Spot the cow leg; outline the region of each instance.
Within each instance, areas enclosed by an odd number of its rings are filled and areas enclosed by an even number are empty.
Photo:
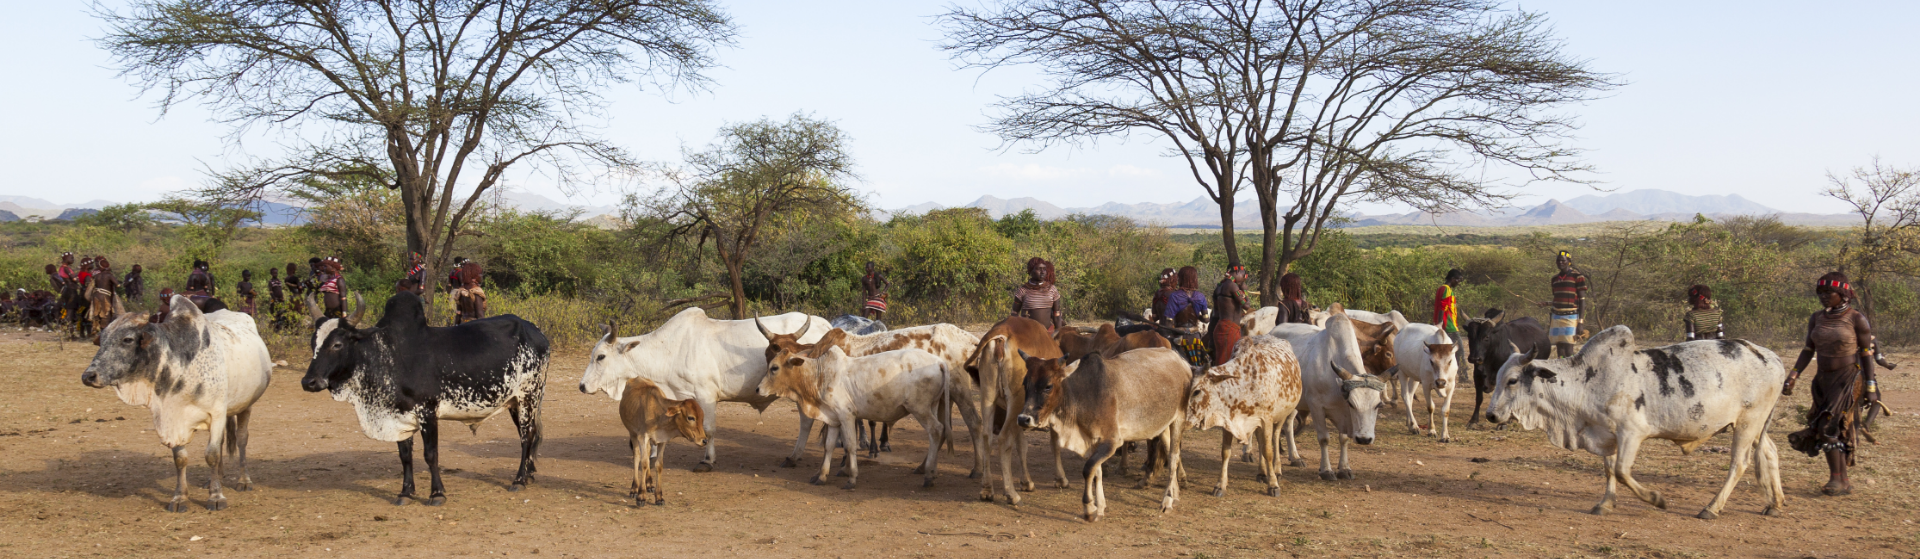
[[[932,487],[937,473],[937,463],[940,446],[943,441],[946,426],[941,420],[941,411],[928,414],[928,418],[922,422],[923,427],[927,429],[930,443],[925,461],[922,466],[924,477],[923,487]]]
[[[1474,410],[1469,416],[1467,427],[1471,428],[1480,423],[1481,419],[1480,413],[1485,395],[1491,391],[1491,382],[1487,377],[1486,367],[1475,365],[1473,369]]]
[[[1451,402],[1453,395],[1457,392],[1458,384],[1454,384],[1441,391],[1443,400],[1440,409],[1438,418],[1440,431],[1438,442],[1447,443],[1451,442],[1449,413],[1451,408]]]
[[[1617,463],[1613,456],[1603,456],[1603,474],[1606,478],[1602,500],[1590,510],[1590,514],[1601,516],[1609,513],[1613,510],[1617,491],[1617,485],[1615,472]]]
[[[659,506],[664,505],[664,491],[662,485],[662,476],[664,469],[664,450],[666,445],[664,440],[656,440],[649,437],[650,449],[648,458],[650,466],[647,472],[647,483],[651,487],[654,505]]]
[[[833,461],[833,449],[840,441],[840,427],[829,423],[826,427],[827,436],[823,441],[823,461],[819,473],[809,482],[815,485],[823,485],[831,475],[831,469]],[[848,452],[852,453],[852,447],[849,447]]]
[[[1102,440],[1090,449],[1083,471],[1083,479],[1085,486],[1083,493],[1084,518],[1089,522],[1097,521],[1104,513],[1104,500],[1102,467],[1104,462],[1116,452],[1117,446],[1114,441]]]
[[[883,452],[892,452],[890,444],[890,439],[891,431],[893,427],[893,423],[887,423],[883,425],[877,423],[875,424],[879,429],[878,451]],[[877,458],[877,454],[874,456]]]
[[[1732,457],[1727,480],[1715,498],[1698,514],[1698,518],[1710,520],[1717,517],[1736,486],[1739,479],[1751,465],[1753,451],[1758,449],[1757,439],[1764,436],[1764,431],[1753,421],[1741,421],[1736,423],[1733,433],[1733,443],[1730,447]]]
[[[408,438],[397,443],[397,453],[402,466],[402,484],[401,489],[393,504],[397,506],[408,504],[413,496],[415,491],[413,469],[413,440],[410,434]]]
[[[866,420],[857,420],[855,423],[855,437],[859,442],[859,450],[864,451],[868,451],[875,448],[876,444],[870,444],[870,434],[869,425],[873,422]]]
[[[1179,473],[1183,465],[1180,459],[1180,430],[1185,417],[1176,417],[1174,421],[1170,423],[1164,438],[1165,449],[1169,462],[1170,479],[1162,501],[1162,513],[1169,512],[1179,497],[1180,483]],[[1104,510],[1104,499],[1102,505]]]
[[[538,394],[528,398],[521,398],[509,403],[508,409],[521,439],[521,451],[519,468],[512,483],[508,487],[508,491],[519,491],[532,482],[538,447],[542,439],[539,419]]]
[[[972,404],[971,395],[973,391],[966,375],[953,375],[953,381],[959,389],[954,392],[961,418],[972,435],[971,439],[974,444],[975,462],[972,471],[968,474],[969,479],[979,479],[988,473],[988,456],[987,441],[983,431],[984,427],[977,409]],[[950,432],[952,427],[949,419],[947,425]],[[946,444],[951,444],[950,439]]]
[[[1279,483],[1281,474],[1280,465],[1277,455],[1278,442],[1276,438],[1277,431],[1271,420],[1263,420],[1257,443],[1261,451],[1262,472],[1266,475],[1265,483],[1267,483],[1269,496],[1279,497]]]
[[[717,433],[717,417],[716,402],[706,398],[701,398],[697,400],[702,410],[704,427],[708,434]],[[692,471],[697,472],[711,472],[716,459],[716,443],[714,437],[709,436],[705,448],[705,458],[695,466]],[[803,446],[810,433],[811,421],[804,419],[804,414],[797,444]]]
[[[228,423],[223,412],[208,421],[209,434],[205,454],[205,460],[211,471],[208,484],[209,498],[205,506],[211,511],[226,510],[228,503],[221,489],[221,483],[224,472],[223,450],[228,432]]]
[[[858,462],[855,450],[858,443],[855,437],[855,433],[849,430],[841,429],[840,431],[845,438],[843,442],[846,454],[846,464],[842,473],[847,476],[848,480],[841,488],[845,490],[850,490],[856,488],[858,475]],[[845,421],[841,423],[857,423],[858,419],[851,422]]]
[[[1769,498],[1769,503],[1762,513],[1769,516],[1779,516],[1784,509],[1785,497],[1779,472],[1779,455],[1773,441],[1762,431],[1756,450],[1756,469],[1757,484]]]
[[[1631,477],[1631,470],[1639,447],[1645,438],[1638,432],[1620,433],[1617,444],[1615,472],[1620,481],[1640,499],[1661,509],[1666,509],[1666,503],[1664,499],[1658,492],[1646,488]]]
[[[1339,443],[1339,460],[1337,474],[1338,479],[1347,480],[1356,479],[1350,467],[1350,445],[1353,439],[1343,432],[1337,431],[1333,434],[1337,439]]]
[[[1231,463],[1230,456],[1232,444],[1235,440],[1234,435],[1222,428],[1222,440],[1220,448],[1220,458],[1221,464],[1219,481],[1213,493],[1214,497],[1223,497],[1229,482],[1229,471]]]
[[[238,491],[250,491],[252,482],[248,466],[246,453],[249,437],[249,429],[251,408],[230,417],[232,424],[227,435],[229,448],[239,471],[239,476],[233,488]]]
[[[805,448],[815,422],[813,418],[800,414],[800,434],[794,445],[793,453],[780,462],[780,466],[786,468],[793,468],[797,466],[804,453]],[[826,429],[823,425],[823,436]],[[711,445],[711,438],[709,444]]]
[[[170,447],[176,469],[176,490],[165,510],[172,512],[185,512],[190,503],[185,494],[184,488],[187,484],[186,470],[188,462],[186,447],[183,445]]]
[[[445,492],[439,460],[437,441],[438,422],[436,413],[429,411],[425,416],[420,433],[423,449],[423,454],[430,476],[430,498],[421,503],[428,506],[441,506],[445,501]]]
[[[1286,441],[1286,448],[1289,465],[1293,467],[1302,467],[1307,466],[1298,448],[1296,434],[1301,422],[1302,415],[1297,411],[1290,414],[1284,423],[1284,434]]]
[[[634,486],[625,493],[634,498],[634,505],[645,505],[646,501],[643,497],[647,492],[647,469],[653,468],[653,460],[646,456],[653,448],[653,444],[647,443],[647,434],[640,434],[636,432],[626,444],[626,448],[634,451]]]
[[[1325,417],[1318,417],[1315,421],[1316,435],[1320,450],[1320,463],[1319,476],[1326,481],[1333,481],[1337,479],[1333,470],[1329,454],[1327,426],[1329,422]]]
[[[1417,421],[1414,408],[1414,399],[1412,394],[1416,387],[1416,383],[1408,382],[1400,386],[1397,392],[1401,392],[1400,396],[1406,412],[1406,421],[1411,434],[1416,435],[1421,435],[1426,433],[1420,426]]]

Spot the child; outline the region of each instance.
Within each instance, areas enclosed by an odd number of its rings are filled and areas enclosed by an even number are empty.
[[[1712,292],[1708,286],[1695,284],[1687,289],[1687,298],[1690,306],[1683,319],[1683,328],[1687,341],[1702,340],[1717,340],[1725,338],[1722,312],[1712,299]]]

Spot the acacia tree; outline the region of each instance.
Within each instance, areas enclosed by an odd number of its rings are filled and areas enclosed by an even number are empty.
[[[1840,255],[1840,268],[1850,274],[1859,289],[1860,309],[1870,315],[1873,311],[1872,288],[1875,277],[1891,274],[1913,275],[1915,262],[1912,256],[1920,251],[1920,170],[1908,170],[1885,165],[1876,157],[1869,166],[1855,168],[1846,176],[1827,174],[1829,185],[1820,194],[1846,202],[1862,220],[1857,230],[1858,238],[1846,244]]]
[[[1358,199],[1403,203],[1426,211],[1498,204],[1506,198],[1497,187],[1464,176],[1469,161],[1512,166],[1531,179],[1576,180],[1578,151],[1559,144],[1577,127],[1567,116],[1548,112],[1613,86],[1609,78],[1563,56],[1539,14],[1505,10],[1498,1],[1478,0],[1011,0],[985,11],[955,10],[948,14],[950,49],[980,68],[1036,63],[1053,82],[1044,91],[1002,100],[1003,114],[989,127],[1004,139],[1044,147],[1054,143],[1151,130],[1169,139],[1222,210],[1223,237],[1230,264],[1240,264],[1231,221],[1232,192],[1244,184],[1255,191],[1262,219],[1262,301],[1278,300],[1278,277],[1311,251],[1340,208]]]
[[[670,185],[649,198],[627,197],[628,214],[640,217],[629,221],[649,221],[664,224],[661,240],[695,239],[695,250],[702,250],[710,240],[727,273],[731,298],[730,309],[735,319],[749,318],[744,283],[745,262],[776,215],[786,221],[804,216],[829,217],[863,211],[862,201],[841,182],[854,178],[852,159],[846,150],[848,139],[834,124],[797,113],[783,123],[766,119],[725,126],[712,146],[686,155],[687,169],[666,172]]]
[[[217,198],[253,200],[302,177],[356,175],[399,191],[405,209],[407,249],[424,254],[434,269],[448,258],[452,239],[472,217],[478,200],[521,160],[537,160],[569,187],[592,169],[632,164],[625,153],[583,129],[581,119],[600,116],[599,86],[640,80],[659,87],[704,87],[714,48],[732,43],[736,29],[710,0],[137,0],[125,8],[94,7],[110,29],[99,42],[115,56],[123,74],[148,91],[160,92],[162,113],[178,104],[197,100],[234,128],[234,138],[253,128],[280,129],[299,144],[286,159],[227,172],[203,193]]]

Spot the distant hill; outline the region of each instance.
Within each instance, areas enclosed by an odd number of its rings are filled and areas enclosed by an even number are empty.
[[[99,209],[83,208],[76,208],[72,209],[66,209],[53,219],[61,221],[70,221],[77,218],[88,215],[98,213]]]
[[[21,218],[13,212],[4,210],[0,210],[0,223],[19,221]]]
[[[1715,219],[1743,215],[1777,215],[1787,223],[1824,226],[1847,225],[1856,222],[1858,218],[1844,214],[1785,213],[1734,195],[1687,195],[1661,190],[1644,189],[1604,195],[1586,195],[1564,202],[1552,199],[1533,207],[1518,207],[1480,212],[1456,211],[1435,213],[1418,211],[1401,214],[1349,215],[1349,226],[1426,225],[1473,227],[1556,225],[1617,221],[1688,221],[1701,214]],[[983,208],[993,218],[1031,208],[1042,219],[1055,219],[1073,214],[1096,214],[1128,217],[1144,223],[1173,227],[1220,227],[1217,205],[1205,196],[1183,203],[1109,203],[1091,207],[1062,207],[1031,197],[1008,199],[985,196],[964,207]],[[1258,210],[1249,198],[1235,206],[1235,228],[1250,229],[1259,226]],[[894,210],[890,213],[917,214],[944,207],[933,203],[923,203]]]

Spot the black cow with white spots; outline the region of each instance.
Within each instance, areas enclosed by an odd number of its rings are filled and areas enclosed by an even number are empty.
[[[431,497],[423,503],[435,507],[446,500],[437,450],[438,420],[460,421],[477,430],[478,423],[503,411],[509,412],[521,438],[520,464],[509,490],[517,491],[533,480],[534,461],[541,439],[539,416],[550,343],[536,325],[512,315],[501,315],[448,327],[428,327],[421,298],[405,291],[387,300],[383,319],[372,328],[355,328],[350,321],[325,317],[316,323],[314,358],[301,384],[307,392],[330,391],[336,400],[352,402],[366,436],[379,440],[397,442],[404,484],[394,504],[406,505],[413,496],[412,437],[418,431],[431,477]]]
[[[1614,326],[1599,333],[1571,358],[1535,360],[1528,353],[1513,354],[1500,369],[1486,418],[1493,423],[1515,420],[1525,429],[1543,428],[1554,445],[1571,450],[1586,450],[1604,458],[1607,480],[1603,499],[1590,511],[1599,516],[1613,509],[1617,483],[1623,483],[1643,500],[1664,510],[1666,499],[1635,482],[1630,472],[1640,445],[1647,439],[1669,439],[1688,455],[1721,432],[1732,431],[1732,464],[1724,486],[1698,516],[1704,519],[1716,518],[1746,468],[1753,464],[1758,485],[1770,500],[1764,514],[1777,515],[1784,506],[1777,449],[1766,433],[1787,372],[1775,353],[1744,340],[1705,340],[1640,350],[1635,348],[1633,334],[1626,326]]]

